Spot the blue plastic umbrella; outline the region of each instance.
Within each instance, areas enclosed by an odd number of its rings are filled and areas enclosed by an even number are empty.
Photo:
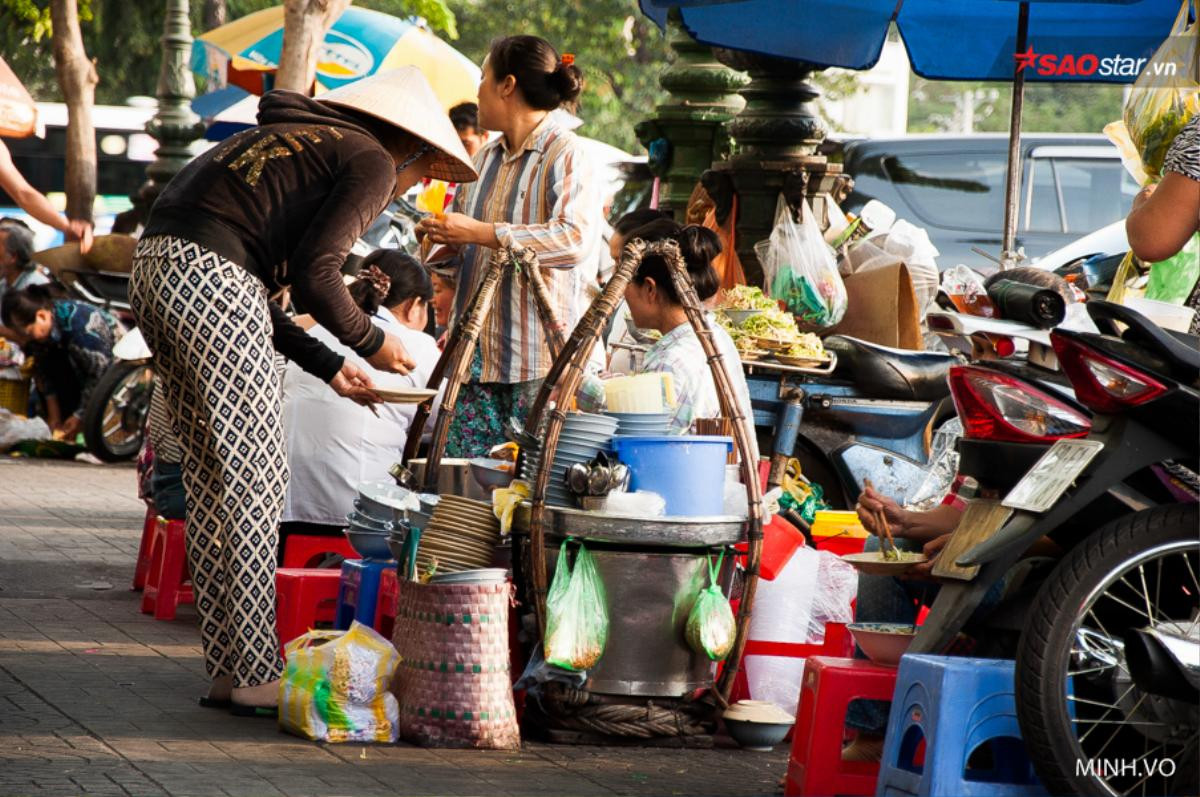
[[[1007,265],[1013,263],[1019,181],[1019,140],[1024,81],[1133,83],[1150,57],[1171,31],[1180,8],[1179,0],[639,0],[642,12],[664,26],[668,9],[679,7],[684,28],[701,43],[847,69],[869,69],[878,61],[890,24],[895,21],[915,73],[928,79],[1013,81],[1014,87],[1010,134],[1002,261]]]
[[[1023,73],[1029,81],[1132,82],[1145,62],[1168,35],[1180,7],[1179,0],[967,0],[640,0],[642,12],[663,26],[669,7],[680,7],[685,28],[701,43],[806,61],[822,66],[867,70],[877,62],[891,22],[896,22],[916,75],[935,80],[1013,80],[1016,53],[1031,48],[1037,60]],[[1017,48],[1018,25],[1023,6],[1028,8],[1027,46]]]

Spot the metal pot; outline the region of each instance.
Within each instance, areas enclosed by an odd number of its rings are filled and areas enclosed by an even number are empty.
[[[435,491],[440,495],[453,495],[490,502],[490,493],[478,484],[471,474],[470,459],[450,458],[441,460]],[[422,458],[409,460],[409,467],[416,476],[418,485],[424,488],[426,459]]]

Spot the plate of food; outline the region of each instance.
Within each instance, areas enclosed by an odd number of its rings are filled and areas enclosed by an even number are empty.
[[[923,553],[894,550],[885,551],[875,551],[850,554],[844,554],[840,558],[861,572],[870,575],[880,575],[897,576],[902,575],[917,565],[929,561],[927,556]]]
[[[769,336],[757,336],[753,339],[759,348],[774,352],[781,352],[786,351],[792,346],[792,341],[784,338]]]
[[[811,333],[800,333],[797,338],[790,344],[786,350],[779,350],[775,352],[775,357],[784,364],[797,367],[818,367],[828,364],[831,359],[829,353],[825,350],[820,338]]]
[[[376,387],[370,389],[386,403],[419,404],[437,395],[437,390],[426,388],[391,389]]]

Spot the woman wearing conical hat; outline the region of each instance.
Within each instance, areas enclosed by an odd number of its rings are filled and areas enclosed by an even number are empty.
[[[413,362],[398,339],[383,332],[350,298],[339,271],[353,242],[395,197],[426,176],[464,183],[478,178],[451,123],[419,70],[409,67],[366,78],[312,99],[294,92],[269,92],[259,104],[258,126],[239,133],[190,162],[168,185],[155,203],[134,257],[130,301],[150,347],[184,453],[183,470],[187,498],[186,541],[207,670],[214,683],[203,705],[227,706],[242,715],[272,712],[283,667],[275,627],[275,557],[277,528],[287,483],[278,376],[272,364],[276,350],[331,386],[336,393],[361,403],[376,401],[367,374],[294,325],[272,298],[288,287],[316,321],[375,368],[407,374]]]

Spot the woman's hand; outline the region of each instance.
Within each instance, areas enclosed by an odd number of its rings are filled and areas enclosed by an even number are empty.
[[[1157,183],[1150,183],[1141,189],[1135,196],[1132,202],[1131,208],[1131,212],[1136,211],[1151,197],[1157,187]]]
[[[369,375],[363,370],[353,363],[346,361],[340,370],[329,383],[331,388],[339,395],[350,399],[359,404],[373,409],[374,405],[380,402],[379,397],[372,391],[373,385]]]
[[[61,435],[60,439],[73,443],[76,437],[82,429],[82,423],[79,417],[71,414],[56,431]]]
[[[93,234],[94,228],[92,222],[80,219],[68,219],[66,227],[63,231],[70,237],[79,241],[81,254],[86,254],[90,251],[93,241]]]
[[[906,512],[895,500],[878,492],[871,488],[866,488],[860,495],[855,508],[861,523],[868,532],[876,536],[881,536],[883,529],[877,526],[876,513],[882,511],[894,536],[902,536],[905,528]]]
[[[417,233],[438,244],[459,245],[475,244],[497,249],[499,245],[494,224],[480,221],[462,213],[447,213],[437,217],[431,216],[423,219],[417,226]]]
[[[387,334],[381,348],[367,359],[369,364],[380,370],[402,374],[407,374],[417,366],[402,343],[393,335]]]
[[[936,580],[931,573],[941,552],[954,534],[950,533],[934,538],[924,545],[922,551],[928,560],[912,567],[905,576],[907,578],[925,580]]]

